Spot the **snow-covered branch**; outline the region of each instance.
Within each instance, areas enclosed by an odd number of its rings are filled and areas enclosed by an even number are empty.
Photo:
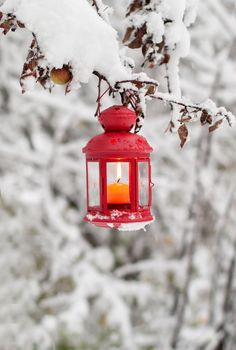
[[[110,24],[110,20],[109,17],[112,13],[112,8],[104,4],[102,0],[91,0],[92,2],[92,6],[94,6],[97,12],[106,22]]]
[[[144,61],[142,65],[151,68],[162,65],[166,66],[168,93],[161,93],[158,88],[160,84],[155,79],[151,79],[143,72],[134,74],[123,63],[120,56],[116,31],[110,26],[108,19],[103,16],[107,8],[101,0],[91,1],[98,14],[86,0],[79,1],[71,0],[71,8],[65,0],[60,1],[60,8],[56,11],[57,5],[55,0],[45,1],[31,0],[30,7],[27,0],[6,0],[1,8],[0,25],[3,29],[4,34],[24,27],[32,32],[33,38],[20,80],[23,92],[31,88],[35,81],[40,83],[45,89],[51,90],[55,81],[51,73],[60,68],[67,77],[65,92],[78,89],[81,83],[87,83],[93,73],[98,77],[98,113],[100,106],[101,81],[105,81],[108,86],[108,93],[114,97],[119,94],[121,99],[121,103],[132,107],[137,114],[136,133],[140,130],[145,113],[146,100],[157,99],[170,103],[173,115],[169,124],[168,131],[177,130],[183,147],[188,138],[188,132],[187,123],[199,119],[202,125],[208,124],[210,132],[218,128],[225,118],[231,127],[235,117],[223,107],[217,108],[215,104],[209,100],[202,104],[195,104],[181,97],[178,70],[179,59],[187,54],[189,47],[189,36],[187,28],[195,19],[196,2],[194,0],[191,6],[183,1],[176,3],[170,0],[168,6],[162,1],[131,1],[127,11],[127,30],[123,41],[129,48],[142,50]]]
[[[1,306],[0,319],[1,349],[92,349],[101,350],[114,348],[118,350],[172,349],[171,342],[178,349],[205,350],[236,349],[235,256],[235,199],[231,195],[235,174],[235,128],[221,128],[220,132],[208,133],[217,126],[233,122],[233,116],[222,105],[236,112],[235,15],[235,0],[200,0],[197,21],[190,29],[189,23],[194,20],[196,0],[185,0],[185,11],[180,0],[148,0],[126,1],[96,0],[101,15],[107,14],[106,4],[112,5],[114,12],[107,20],[98,14],[92,0],[33,0],[0,0],[8,10],[1,17],[2,32],[10,34],[0,40],[0,233],[1,240],[0,269],[1,273],[0,302]],[[157,219],[145,232],[131,232],[124,234],[93,227],[82,222],[86,204],[84,158],[80,151],[88,139],[98,132],[99,125],[93,116],[97,97],[101,108],[120,102],[134,108],[141,122],[147,104],[149,117],[145,121],[144,133],[154,150],[152,158],[153,212]],[[192,36],[191,53],[182,62],[180,75],[183,94],[174,89],[175,75],[178,71],[177,59],[183,37],[177,41],[178,28],[167,38],[175,40],[172,50],[166,45],[169,62],[160,65],[166,50],[158,54],[153,35],[153,58],[156,54],[156,66],[150,71],[147,52],[143,57],[141,47],[132,50],[119,43],[129,25],[132,16],[137,30],[140,23],[155,17],[160,19],[147,22],[147,32],[142,38],[142,46],[153,31],[156,35],[155,40],[159,44],[155,26],[163,22],[165,36],[174,24],[185,26]],[[53,88],[51,77],[53,70],[63,68],[70,81],[61,88],[57,85],[50,95],[47,90]],[[178,131],[183,144],[191,130],[191,141],[182,153],[176,146],[176,137],[163,133],[170,118],[169,130]],[[26,45],[30,45],[22,76],[22,87],[29,90],[37,80],[46,90],[37,87],[22,96],[17,78],[24,60]],[[110,63],[114,54],[125,77],[119,71],[114,75]],[[124,22],[125,7],[133,2],[133,10],[126,18],[126,29]],[[79,85],[86,74],[89,80],[80,90]],[[86,62],[78,66],[82,59],[93,63],[88,71]],[[64,91],[66,87],[77,90],[65,96]],[[86,7],[89,14],[85,22],[84,11]],[[135,40],[135,28],[129,40]],[[77,12],[81,3],[83,16]],[[184,9],[184,17],[176,18]],[[169,65],[173,56],[173,71]],[[78,79],[72,83],[71,74]]]

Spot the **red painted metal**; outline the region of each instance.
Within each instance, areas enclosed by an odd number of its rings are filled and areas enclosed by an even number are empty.
[[[136,121],[137,117],[135,113],[124,106],[112,106],[101,113],[99,117],[99,121],[106,132],[107,131],[130,131],[134,125]]]
[[[99,162],[100,203],[100,207],[91,207],[87,200],[87,213],[84,219],[85,220],[97,226],[104,227],[113,227],[126,230],[135,228],[135,224],[140,223],[140,228],[146,224],[152,222],[154,219],[151,213],[152,187],[150,161],[150,154],[153,150],[145,138],[139,135],[130,132],[137,118],[134,112],[123,106],[114,106],[107,109],[101,113],[99,120],[105,131],[104,133],[93,137],[83,149],[83,151],[86,155],[87,185],[87,197],[89,192],[88,187],[90,185],[88,182],[88,162]],[[107,163],[112,162],[129,162],[129,184],[131,201],[130,205],[116,205],[108,206],[107,199]],[[146,161],[148,165],[149,196],[148,205],[144,206],[139,205],[139,189],[138,161]]]
[[[97,156],[117,156],[118,154],[122,156],[130,156],[134,157],[137,156],[141,156],[146,157],[152,150],[146,139],[142,136],[128,132],[119,132],[113,131],[115,132],[106,132],[103,134],[98,135],[94,137],[89,141],[87,145],[83,150],[87,155],[99,157]]]

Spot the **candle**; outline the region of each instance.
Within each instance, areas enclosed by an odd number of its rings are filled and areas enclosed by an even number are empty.
[[[116,183],[108,184],[107,189],[107,203],[110,204],[126,204],[130,203],[130,194],[129,185],[125,183],[120,182],[122,174],[121,173],[121,164],[119,161],[117,164],[117,181]]]
[[[130,199],[129,186],[128,184],[117,182],[118,183],[109,184],[107,187],[107,200],[108,204],[125,204],[130,203]]]

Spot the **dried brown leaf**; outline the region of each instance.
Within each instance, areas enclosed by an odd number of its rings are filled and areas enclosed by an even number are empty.
[[[1,25],[0,23],[0,28],[4,29],[3,30],[3,34],[6,35],[10,30],[14,32],[17,28],[18,26],[21,27],[24,25],[22,23],[17,21],[16,17],[12,14],[10,14],[4,15],[1,11],[0,13],[0,21],[2,21]]]
[[[146,42],[142,47],[142,52],[143,56],[145,56],[149,49],[152,45],[150,42]]]
[[[6,35],[11,29],[12,25],[10,21],[6,20],[4,22],[0,24],[0,28],[4,29],[3,30],[3,34]]]
[[[43,56],[40,50],[40,48],[37,42],[35,35],[33,35],[33,37],[27,57],[25,64],[24,62],[22,73],[20,78],[20,82],[22,89],[23,94],[25,91],[25,79],[31,76],[45,88],[49,89],[50,91],[50,87],[48,88],[49,84],[48,83],[50,78],[49,75],[49,68],[47,67],[41,67],[39,63],[39,60],[43,58]]]
[[[140,48],[142,45],[142,40],[140,38],[136,38],[127,46],[132,49]]]
[[[25,28],[25,25],[21,22],[17,20],[17,25],[21,28]]]
[[[209,132],[213,132],[214,131],[218,128],[219,128],[219,127],[222,123],[223,122],[223,118],[221,119],[220,119],[213,124],[213,125],[209,127]]]
[[[183,147],[186,142],[188,135],[188,130],[185,124],[182,124],[178,129],[178,133],[180,140],[180,144],[181,148]]]
[[[146,28],[146,23],[144,23],[141,27],[137,29],[134,35],[135,37],[133,41],[131,41],[131,42],[128,46],[128,47],[133,49],[138,48],[140,48],[142,46],[143,42],[143,37],[146,33],[147,27]]]
[[[26,67],[32,71],[34,71],[38,64],[38,62],[36,58],[32,58],[28,64],[28,67]]]
[[[170,59],[170,55],[167,53],[165,53],[162,60],[161,61],[159,65],[167,64],[168,63]]]
[[[131,35],[135,28],[133,27],[128,27],[123,39],[123,43],[125,43],[130,39]]]
[[[161,53],[165,46],[165,41],[163,37],[163,40],[155,46],[159,47],[158,48],[158,51],[156,52]]]
[[[146,66],[150,69],[152,69],[158,64],[154,61],[149,61],[148,65]]]
[[[175,125],[173,121],[171,119],[165,131],[166,134],[168,131],[172,133],[174,128],[175,128]]]
[[[148,89],[145,95],[154,95],[156,90],[156,86],[154,85],[150,85],[148,88]]]
[[[138,89],[140,89],[144,87],[144,84],[143,83],[139,81],[135,81],[134,84]]]
[[[185,106],[184,108],[182,108],[180,112],[181,114],[181,121],[183,117],[184,118],[188,113],[188,110]]]
[[[137,11],[141,9],[143,5],[142,2],[142,0],[134,0],[130,5],[127,12],[126,16],[128,16],[133,12]]]
[[[177,120],[181,123],[185,123],[190,121],[191,120],[193,119],[189,116],[188,117],[184,117],[179,120]]]
[[[212,116],[207,112],[208,111],[204,109],[202,112],[200,119],[201,125],[210,124],[212,123]]]

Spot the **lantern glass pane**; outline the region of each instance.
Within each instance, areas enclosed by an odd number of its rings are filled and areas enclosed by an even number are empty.
[[[108,205],[130,205],[130,197],[129,172],[130,166],[129,162],[122,162],[118,161],[116,162],[108,162],[107,165],[107,201]]]
[[[99,162],[88,162],[88,205],[91,207],[100,206],[100,192],[99,173]]]
[[[147,161],[141,161],[143,162],[138,162],[138,167],[139,191],[139,205],[142,206],[148,206],[149,202],[149,165]]]

